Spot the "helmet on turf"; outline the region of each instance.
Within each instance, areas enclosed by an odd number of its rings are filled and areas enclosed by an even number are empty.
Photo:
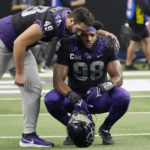
[[[95,131],[94,126],[95,128],[95,125],[92,119],[91,115],[88,115],[84,113],[80,112],[75,112],[72,114],[67,126],[67,130],[68,134],[74,143],[77,147],[87,147],[91,145],[94,140]]]

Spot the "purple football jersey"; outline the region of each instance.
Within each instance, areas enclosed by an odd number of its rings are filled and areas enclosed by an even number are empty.
[[[0,19],[0,38],[4,43],[9,50],[12,51],[13,49],[14,41],[16,38],[17,37],[14,31],[12,23],[12,16],[7,16],[7,17]]]

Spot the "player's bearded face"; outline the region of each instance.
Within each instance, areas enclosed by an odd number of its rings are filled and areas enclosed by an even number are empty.
[[[82,32],[80,36],[79,36],[84,46],[88,49],[92,48],[92,47],[95,43],[97,39],[97,34],[91,31],[87,31],[89,32]]]
[[[89,26],[87,26],[83,23],[74,24],[76,23],[69,25],[67,29],[69,33],[73,33],[71,34],[75,33],[79,34],[77,35],[81,34],[82,31],[86,31],[88,27]]]

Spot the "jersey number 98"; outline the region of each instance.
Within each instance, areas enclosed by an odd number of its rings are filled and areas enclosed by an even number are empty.
[[[89,79],[94,80],[92,81],[97,80],[101,78],[103,74],[104,62],[100,61],[95,61],[91,62],[90,64],[88,64],[84,62],[75,62],[73,65],[73,74],[76,79],[81,81],[85,81]]]

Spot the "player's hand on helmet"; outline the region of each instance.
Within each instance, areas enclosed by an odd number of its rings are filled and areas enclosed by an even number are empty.
[[[83,112],[88,113],[89,113],[88,107],[91,107],[82,99],[81,99],[75,104],[74,105],[74,111],[81,112],[85,113]]]
[[[74,111],[81,111],[88,112],[88,108],[94,107],[93,106],[86,103],[82,98],[82,97],[73,91],[69,91],[66,96],[74,105]]]
[[[98,87],[91,87],[87,92],[86,94],[88,95],[86,101],[87,99],[88,104],[89,103],[93,100],[94,100],[98,97],[100,97],[102,93],[101,94],[101,89]]]
[[[22,75],[16,74],[15,77],[15,84],[19,86],[22,86],[23,87],[27,85],[26,78],[24,74]]]

